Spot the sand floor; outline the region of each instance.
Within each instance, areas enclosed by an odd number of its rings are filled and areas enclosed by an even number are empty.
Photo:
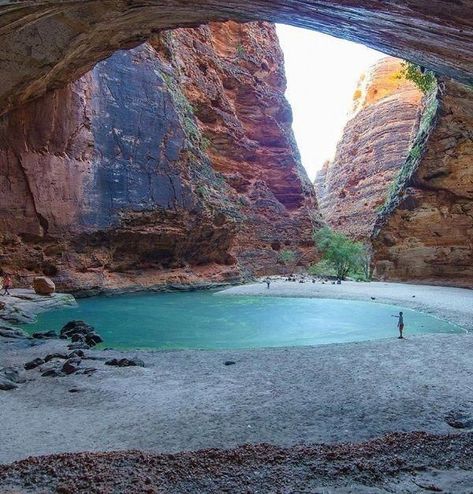
[[[471,335],[442,335],[438,334],[400,340],[396,338],[368,342],[320,346],[233,351],[168,351],[140,352],[146,368],[116,368],[103,365],[103,360],[83,361],[84,365],[99,368],[92,376],[41,377],[38,370],[27,371],[30,381],[20,385],[17,390],[0,392],[0,463],[7,463],[27,456],[63,452],[139,449],[161,452],[173,452],[213,447],[228,448],[247,443],[268,443],[284,446],[303,443],[354,441],[369,439],[390,431],[410,431],[419,430],[437,433],[456,432],[445,420],[451,412],[470,415],[473,411],[473,339]],[[0,358],[2,365],[19,365],[32,358],[63,349],[65,342],[56,340],[30,348],[15,348],[18,344],[1,347]],[[117,351],[88,351],[89,355],[102,359],[120,355]],[[223,365],[226,360],[236,361],[234,365]],[[139,352],[126,352],[127,357]]]

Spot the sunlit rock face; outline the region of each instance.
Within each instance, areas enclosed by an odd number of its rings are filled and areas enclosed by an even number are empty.
[[[392,211],[380,217],[376,226],[373,242],[375,274],[380,278],[400,280],[410,280],[473,287],[473,89],[457,83],[449,81],[441,83],[438,96],[439,104],[437,119],[424,146],[424,152],[417,169],[404,188],[400,191]]]
[[[361,77],[353,97],[353,108],[338,144],[334,159],[325,163],[317,175],[315,184],[321,213],[325,221],[333,228],[359,240],[368,241],[373,231],[379,209],[385,201],[389,186],[403,164],[409,151],[418,126],[422,94],[413,83],[399,77],[402,62],[397,59],[388,56],[380,61]]]
[[[285,82],[283,60],[273,25],[262,23],[242,25],[230,23],[164,32],[134,50],[117,52],[80,79],[4,116],[0,123],[0,215],[2,267],[23,275],[25,284],[33,273],[43,272],[53,277],[59,289],[119,288],[124,286],[205,281],[229,281],[279,271],[278,257],[280,249],[294,249],[303,265],[312,261],[315,255],[311,240],[312,230],[317,224],[315,194],[300,163],[291,128],[291,109],[284,98]]]
[[[467,0],[405,0],[401,1],[371,0],[310,0],[201,0],[197,2],[186,0],[92,0],[85,2],[75,1],[50,0],[46,1],[2,1],[0,8],[0,112],[6,112],[11,108],[75,80],[118,49],[134,47],[144,42],[159,30],[180,27],[194,27],[202,23],[226,20],[249,21],[263,20],[298,25],[362,43],[391,55],[409,59],[445,75],[472,83],[473,65],[471,46],[473,42],[473,28],[471,22],[471,2]]]

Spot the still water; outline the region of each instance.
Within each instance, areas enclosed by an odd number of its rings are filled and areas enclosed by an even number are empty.
[[[460,327],[419,312],[394,306],[368,302],[321,299],[236,296],[221,295],[210,292],[156,294],[147,293],[80,299],[76,308],[63,309],[40,314],[37,323],[24,326],[27,331],[32,332],[53,329],[57,331],[67,322],[73,319],[81,319],[94,326],[106,341],[101,346],[123,349],[137,348],[160,349],[225,349],[311,345],[369,340],[398,336],[394,315],[403,309],[405,325],[405,336],[433,333],[459,333],[464,331]]]

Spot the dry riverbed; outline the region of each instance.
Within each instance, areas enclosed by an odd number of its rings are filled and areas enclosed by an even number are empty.
[[[0,469],[0,484],[5,492],[144,492],[293,492],[429,492],[430,486],[449,492],[473,492],[472,434],[473,422],[473,339],[470,334],[450,335],[437,334],[400,340],[396,338],[367,342],[306,347],[226,351],[86,351],[81,366],[97,369],[92,373],[43,378],[38,367],[25,372],[28,380],[11,391],[0,391],[0,462],[5,464],[31,456],[61,454],[51,459],[32,459]],[[244,292],[288,296],[289,284],[293,292],[314,294],[322,286],[324,298],[333,293],[347,299],[352,288],[361,297],[409,306],[409,296],[425,310],[430,298],[430,312],[459,309],[455,320],[458,324],[472,308],[469,290],[445,289],[442,296],[431,287],[409,285],[367,284],[318,285],[274,281],[269,291],[261,284],[231,288],[223,293]],[[51,353],[64,353],[67,342],[59,340],[40,341],[33,347],[28,340],[14,339],[0,345],[0,367],[16,366]],[[140,357],[146,367],[111,367],[104,364],[109,358]],[[61,453],[118,451],[122,453],[65,455]],[[414,431],[453,436],[418,435]],[[221,448],[228,451],[199,451],[206,448]],[[374,439],[393,432],[403,434]],[[159,454],[192,451],[169,456]],[[244,444],[256,445],[232,450]],[[462,306],[470,299],[469,310]]]

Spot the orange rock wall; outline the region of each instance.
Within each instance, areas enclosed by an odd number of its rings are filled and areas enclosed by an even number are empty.
[[[396,206],[391,213],[379,219],[373,241],[375,275],[382,279],[415,281],[473,287],[473,88],[450,81],[445,81],[440,84],[438,113],[436,122],[425,144],[424,154],[416,171],[398,197]]]
[[[333,161],[326,162],[318,174],[315,182],[321,214],[330,226],[349,235],[353,238],[367,241],[371,235],[376,221],[379,207],[384,203],[390,184],[404,162],[409,150],[418,125],[422,94],[411,82],[398,77],[401,67],[400,60],[388,56],[380,61],[361,77],[355,93],[352,113],[340,139]]]

